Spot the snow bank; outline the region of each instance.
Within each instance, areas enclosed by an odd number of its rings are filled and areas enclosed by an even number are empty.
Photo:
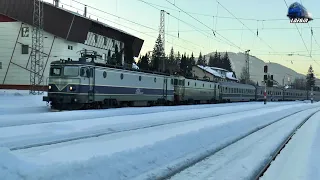
[[[29,95],[29,91],[17,90],[1,90],[0,88],[0,115],[8,110],[9,111],[13,109],[13,108],[17,108],[21,109],[27,107],[46,107],[46,103],[42,101],[42,97],[47,94],[46,93],[45,91],[44,95]]]
[[[230,116],[230,123],[212,125],[212,119],[202,122],[189,123],[185,125],[181,124],[171,128],[167,127],[149,129],[140,133],[128,134],[122,138],[112,138],[113,144],[108,144],[108,142],[98,141],[99,137],[94,144],[92,139],[78,144],[60,145],[50,149],[56,152],[55,156],[44,149],[27,150],[26,153],[21,152],[15,152],[20,158],[24,155],[27,160],[36,163],[36,157],[32,158],[28,156],[31,152],[38,157],[46,159],[45,156],[54,160],[58,158],[67,163],[60,164],[60,163],[43,166],[35,172],[27,171],[19,172],[21,179],[41,179],[38,177],[46,177],[44,179],[110,179],[114,180],[121,179],[157,179],[178,170],[183,166],[203,156],[216,151],[222,148],[227,144],[236,140],[267,124],[268,124],[299,110],[315,107],[311,105],[303,106],[274,112],[269,115],[261,115],[253,117],[245,118],[235,121],[231,120],[238,118],[235,116]],[[109,148],[113,149],[117,147],[123,147],[123,151],[109,155],[103,155]],[[79,161],[67,162],[71,158],[84,159],[86,154],[91,154],[92,158],[86,161]],[[68,151],[59,151],[57,148],[67,149],[72,146]],[[4,173],[16,170],[8,168]],[[101,153],[94,153],[96,151]]]

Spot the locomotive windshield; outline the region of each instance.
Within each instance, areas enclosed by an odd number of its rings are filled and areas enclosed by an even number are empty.
[[[78,76],[79,74],[79,67],[77,66],[65,66],[64,69],[64,76]]]
[[[61,74],[61,68],[59,67],[52,67],[50,70],[50,76],[60,76]]]

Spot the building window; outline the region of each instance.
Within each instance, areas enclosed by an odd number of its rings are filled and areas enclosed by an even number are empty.
[[[94,38],[95,43],[99,42],[98,41],[98,34],[97,36],[95,33]]]
[[[0,62],[0,69],[2,69],[2,62]]]
[[[102,57],[104,61],[105,59],[106,61],[107,57],[105,53],[104,52]]]
[[[113,43],[112,47],[115,47],[115,40],[112,40],[112,45]]]
[[[28,54],[29,50],[29,45],[22,45],[22,54]]]
[[[107,43],[107,38],[106,37],[102,38],[104,39],[104,44],[106,47]]]
[[[111,57],[111,50],[109,50],[108,53],[108,57]]]
[[[68,44],[68,49],[71,50],[73,50],[73,46],[69,45]]]
[[[22,27],[22,31],[21,36],[24,37],[29,37],[29,27]]]

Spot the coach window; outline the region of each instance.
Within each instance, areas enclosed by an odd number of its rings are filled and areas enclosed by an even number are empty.
[[[173,85],[173,79],[171,79],[171,85]]]
[[[178,80],[176,79],[174,79],[174,85],[178,85]]]
[[[107,76],[107,74],[105,70],[103,73],[103,77],[106,78]]]
[[[188,82],[188,86],[190,86],[190,82]]]
[[[139,81],[141,81],[142,77],[140,75],[139,77]]]
[[[203,82],[203,86],[204,88],[204,84]]]
[[[124,77],[125,76],[121,73],[120,77],[121,79],[121,81]]]
[[[94,34],[94,40],[96,44],[98,41],[98,35],[96,34]]]
[[[22,45],[22,54],[28,54],[29,50],[29,45]]]
[[[156,83],[156,78],[154,78],[154,82]]]
[[[195,86],[196,88],[196,84],[195,82]]]

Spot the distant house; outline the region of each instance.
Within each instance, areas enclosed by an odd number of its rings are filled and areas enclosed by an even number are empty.
[[[235,77],[234,73],[221,68],[212,67],[197,65],[196,65],[192,67],[192,70],[193,76],[199,79],[207,80],[217,82],[226,81],[236,82],[240,81],[236,78]]]

